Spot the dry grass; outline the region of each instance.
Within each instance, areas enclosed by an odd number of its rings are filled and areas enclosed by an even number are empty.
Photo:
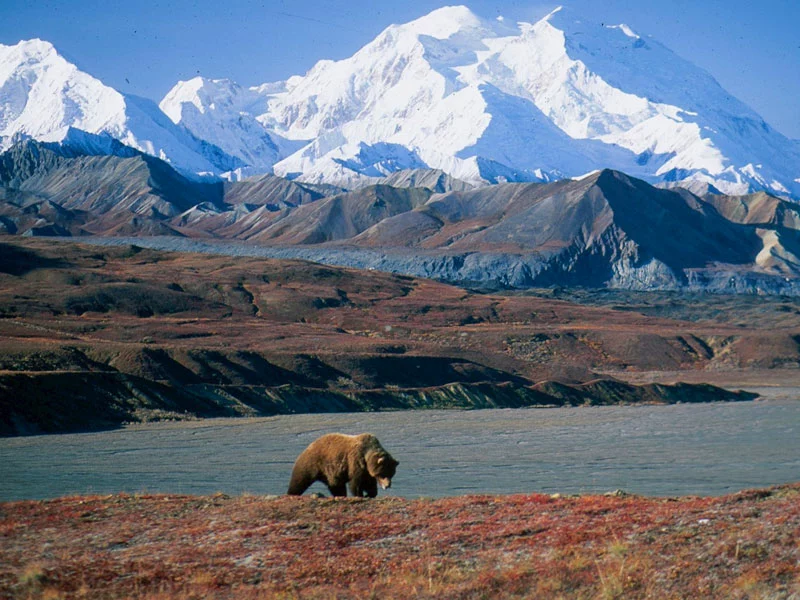
[[[0,505],[0,598],[135,598],[145,600],[204,598],[705,598],[798,598],[800,587],[800,484],[718,498],[657,499],[637,497],[586,496],[554,498],[543,495],[477,496],[413,500],[394,498],[367,500],[214,495],[210,497],[121,495],[7,503]]]

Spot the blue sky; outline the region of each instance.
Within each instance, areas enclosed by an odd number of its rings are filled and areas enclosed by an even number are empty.
[[[0,43],[12,44],[35,36],[52,42],[62,54],[86,71],[121,91],[145,96],[158,101],[178,80],[200,75],[215,78],[228,77],[246,86],[278,80],[307,71],[318,59],[345,59],[390,24],[409,21],[441,6],[458,1],[411,0],[388,3],[360,0],[344,2],[331,0],[176,0],[124,2],[113,0],[0,0]],[[562,3],[598,22],[627,24],[640,34],[653,36],[683,57],[706,69],[729,91],[759,112],[771,125],[788,136],[800,139],[800,0],[566,0]],[[546,14],[561,2],[475,0],[464,3],[480,16],[532,21]]]

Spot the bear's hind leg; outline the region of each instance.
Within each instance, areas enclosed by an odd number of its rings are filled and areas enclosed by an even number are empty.
[[[303,475],[298,472],[293,471],[287,493],[289,495],[302,495],[311,485],[314,481],[314,478],[308,475]]]

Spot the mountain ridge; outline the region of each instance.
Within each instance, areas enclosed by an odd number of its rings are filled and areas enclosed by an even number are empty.
[[[51,144],[29,140],[0,155],[0,231],[9,235],[136,237],[158,248],[294,258],[479,285],[518,288],[559,285],[640,289],[690,289],[755,293],[800,294],[800,213],[795,204],[761,192],[747,196],[696,195],[682,188],[662,189],[620,172],[606,169],[578,179],[565,179],[549,183],[508,183],[474,188],[433,171],[400,171],[400,187],[382,183],[353,190],[315,186],[270,175],[233,182],[199,182],[188,179],[160,160],[134,150],[130,156],[83,155]],[[431,187],[402,187],[414,181],[428,182]]]

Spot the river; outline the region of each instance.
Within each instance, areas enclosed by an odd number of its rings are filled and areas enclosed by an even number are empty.
[[[231,494],[284,494],[294,459],[315,438],[326,432],[373,432],[400,463],[392,489],[379,493],[412,498],[481,493],[599,493],[619,489],[632,493],[661,496],[725,494],[749,488],[800,481],[800,400],[780,398],[750,402],[689,405],[480,410],[476,411],[417,411],[321,415],[292,415],[264,418],[230,419],[133,425],[117,430],[89,433],[49,435],[0,439],[0,501],[49,498],[78,494],[132,493]],[[309,491],[327,492],[319,483]]]

